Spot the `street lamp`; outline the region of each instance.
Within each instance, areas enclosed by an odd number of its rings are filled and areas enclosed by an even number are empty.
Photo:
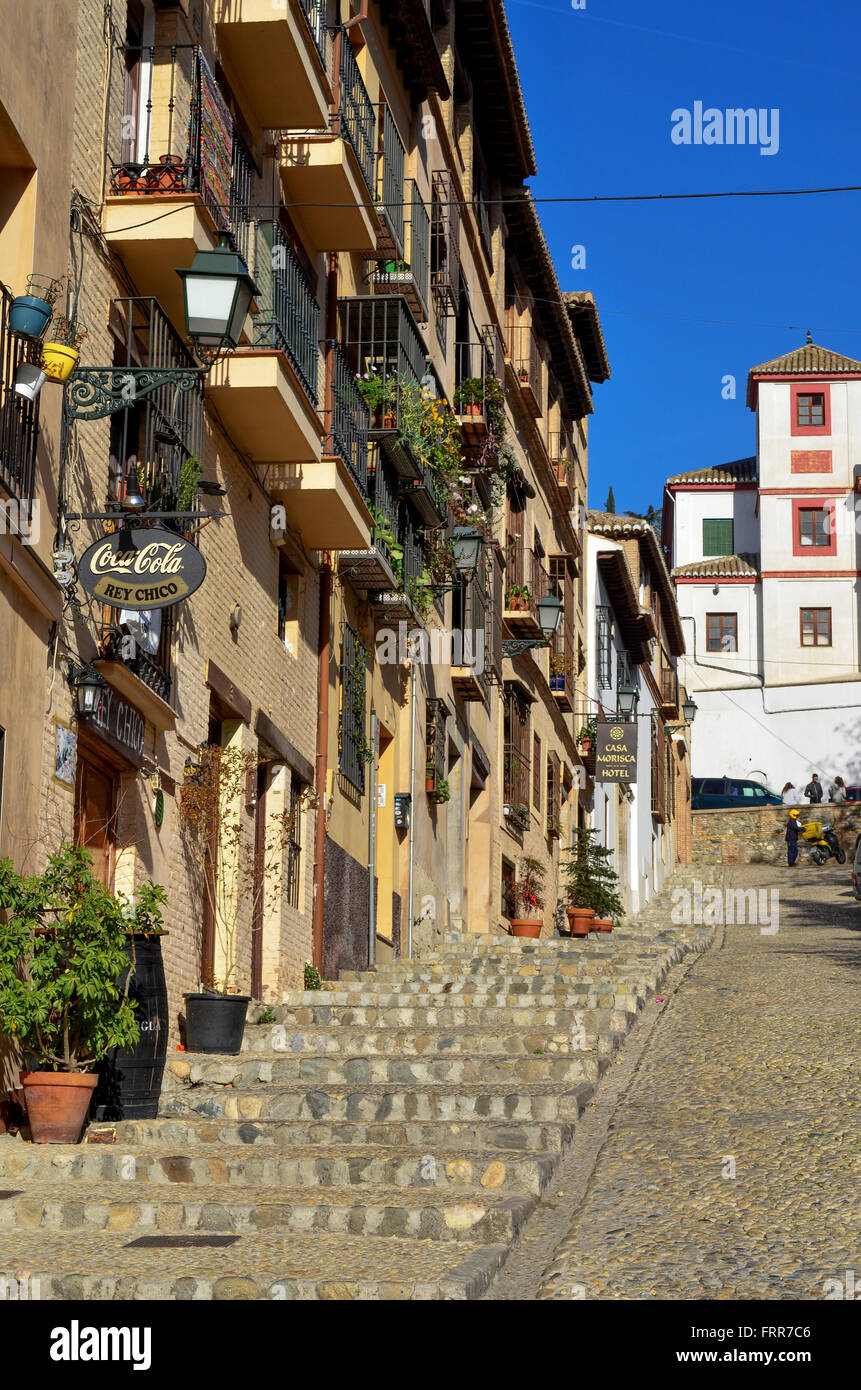
[[[628,681],[618,687],[617,692],[617,706],[620,716],[628,719],[635,714],[639,698],[639,691]]]
[[[232,249],[230,234],[222,230],[215,250],[198,250],[190,268],[176,270],[183,283],[187,332],[198,348],[235,348],[239,343],[241,331],[257,288],[243,259]]]
[[[682,705],[682,712],[686,724],[690,725],[693,723],[698,707],[692,697],[689,695]]]
[[[548,595],[536,604],[540,625],[543,636],[547,641],[557,633],[562,616],[563,606],[561,601],[556,595]]]
[[[474,528],[466,527],[454,527],[452,533],[452,550],[456,567],[460,577],[466,579],[474,577],[478,566],[484,541],[480,532]]]
[[[79,715],[85,716],[95,714],[100,706],[103,692],[106,687],[106,683],[102,676],[90,664],[69,673],[74,685],[76,709]]]

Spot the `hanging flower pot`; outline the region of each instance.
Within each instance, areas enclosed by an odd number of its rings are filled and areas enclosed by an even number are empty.
[[[38,365],[27,362],[20,362],[16,369],[14,380],[14,391],[29,401],[34,401],[38,395],[47,378],[46,372]]]
[[[25,295],[14,298],[10,309],[9,328],[12,333],[31,338],[39,338],[44,331],[51,317],[52,309],[48,300],[34,295]]]
[[[67,380],[74,369],[79,357],[78,350],[58,342],[49,342],[44,345],[42,352],[42,367],[48,378],[55,382],[61,383]]]

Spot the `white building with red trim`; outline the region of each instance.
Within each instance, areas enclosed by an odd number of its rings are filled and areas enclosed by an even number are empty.
[[[808,342],[802,348],[750,370],[746,402],[758,421],[756,456],[674,476],[666,482],[662,540],[672,572],[687,649],[680,676],[699,706],[691,756],[693,777],[754,777],[778,792],[788,780],[803,788],[815,770],[826,784],[840,773],[848,784],[861,782],[861,596],[858,591],[861,562],[856,506],[861,488],[861,363]]]

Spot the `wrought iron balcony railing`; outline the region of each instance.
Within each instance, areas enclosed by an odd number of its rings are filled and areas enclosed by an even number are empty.
[[[337,90],[337,112],[338,132],[350,141],[370,195],[375,187],[376,133],[376,115],[360,72],[352,46],[345,30],[339,29],[336,38]]]
[[[543,364],[536,336],[531,326],[517,323],[509,323],[506,336],[506,353],[515,370],[523,393],[530,399],[535,415],[543,414],[544,396]]]
[[[109,151],[112,166],[111,191],[115,194],[199,193],[218,227],[233,231],[240,254],[247,259],[251,200],[254,170],[214,76],[198,44],[121,46],[124,86],[119,140]]]
[[[170,625],[165,621],[158,650],[155,654],[148,653],[139,642],[134,642],[134,655],[127,657],[124,653],[128,638],[118,627],[111,623],[103,624],[101,648],[103,657],[108,660],[121,662],[161,699],[169,705],[172,682],[167,667],[169,659]],[[115,617],[117,610],[111,610]]]
[[[404,392],[410,383],[419,385],[427,370],[426,347],[405,301],[402,296],[378,297],[371,296],[339,300],[340,340],[351,370],[362,383],[362,391],[371,401],[371,435],[400,431]]]
[[[326,5],[325,0],[299,0],[306,18],[319,54],[325,66],[327,57],[327,51],[328,33],[325,21],[326,11]]]
[[[432,176],[431,255],[432,286],[440,313],[454,315],[458,313],[460,292],[460,208],[452,175],[447,171],[435,171]]]
[[[29,401],[14,391],[13,383],[16,369],[20,363],[26,361],[28,352],[27,340],[9,333],[9,316],[13,295],[5,285],[0,284],[0,486],[19,503],[32,502],[35,488],[35,473],[39,412],[39,401]]]
[[[329,345],[328,359],[330,379],[331,411],[331,437],[333,449],[349,467],[364,496],[368,493],[368,408],[357,386],[355,377],[339,344],[333,340]]]
[[[405,236],[405,209],[404,204],[405,172],[405,149],[388,105],[381,103],[379,128],[381,140],[376,188],[376,196],[379,201],[379,210],[387,220],[397,247],[403,249]]]
[[[319,323],[319,305],[306,280],[298,259],[286,240],[277,220],[255,222],[253,274],[257,284],[260,313],[254,320],[254,345],[275,348],[285,353],[294,369],[310,401],[316,406],[319,393],[320,352],[318,343]]]

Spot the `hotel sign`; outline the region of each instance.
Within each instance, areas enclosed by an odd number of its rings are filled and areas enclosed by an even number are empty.
[[[206,576],[205,560],[197,548],[174,532],[156,528],[150,529],[121,529],[94,542],[82,555],[77,568],[79,581],[87,592],[108,605],[123,609],[153,610],[169,606],[187,597],[198,589]]]
[[[604,721],[597,724],[596,764],[594,778],[595,782],[619,782],[630,783],[636,781],[637,756],[637,721],[625,722]]]

